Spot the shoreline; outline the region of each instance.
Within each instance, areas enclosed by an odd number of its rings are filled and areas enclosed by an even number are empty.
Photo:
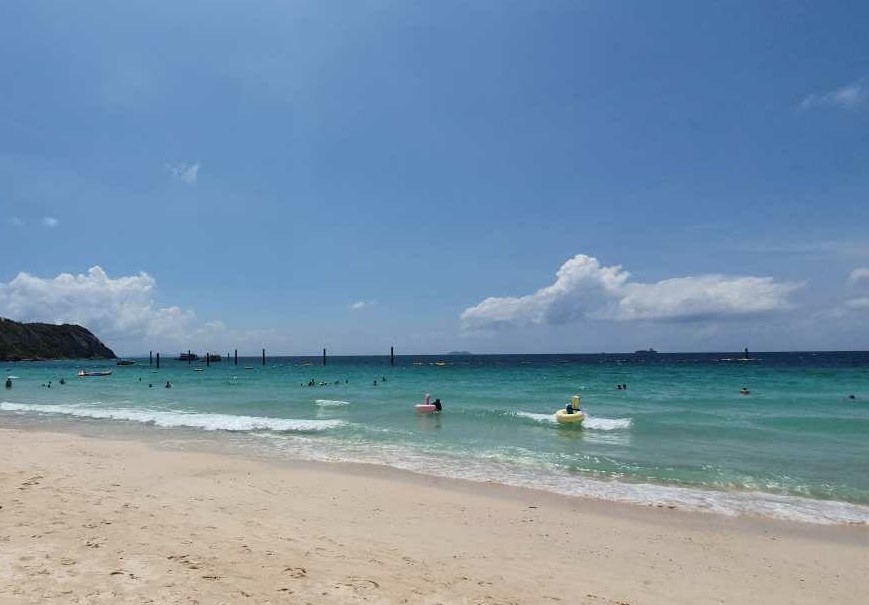
[[[147,595],[160,602],[182,600],[268,602],[307,600],[311,602],[503,602],[661,603],[702,601],[752,602],[762,590],[767,602],[858,602],[869,587],[864,571],[869,563],[869,532],[864,526],[816,525],[756,517],[734,517],[565,496],[537,490],[422,475],[387,467],[266,458],[239,451],[214,451],[215,440],[197,441],[99,437],[29,428],[0,428],[0,454],[6,462],[0,477],[0,515],[4,520],[0,546],[0,598],[107,601]]]
[[[110,440],[130,440],[151,443],[170,441],[197,445],[198,451],[241,455],[266,461],[335,464],[379,468],[412,475],[531,490],[562,497],[611,504],[669,509],[724,516],[780,520],[808,524],[857,526],[869,527],[869,506],[859,503],[768,492],[717,489],[704,486],[689,486],[616,479],[608,480],[580,474],[573,475],[540,469],[531,477],[494,472],[486,462],[452,461],[452,465],[444,465],[445,458],[440,458],[437,467],[425,467],[430,457],[413,452],[394,460],[372,460],[370,454],[356,452],[351,448],[344,450],[336,457],[335,443],[310,442],[302,449],[294,449],[293,443],[281,441],[280,433],[227,430],[205,430],[192,425],[165,425],[124,418],[79,416],[63,414],[47,415],[0,415],[0,421],[20,430],[58,432]]]

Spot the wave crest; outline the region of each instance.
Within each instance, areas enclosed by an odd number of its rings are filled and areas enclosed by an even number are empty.
[[[583,428],[592,430],[605,431],[628,429],[632,426],[632,418],[619,418],[615,419],[599,417],[594,417],[586,413],[586,417],[582,424]],[[521,411],[516,411],[515,416],[529,419],[538,422],[556,424],[555,413],[546,414]]]
[[[203,413],[193,413],[163,410],[119,408],[98,408],[73,405],[51,405],[21,404],[2,402],[0,408],[4,411],[31,412],[62,415],[84,418],[120,420],[144,423],[166,428],[195,428],[212,431],[222,430],[233,431],[316,432],[327,430],[346,424],[343,420],[324,420],[294,419]]]

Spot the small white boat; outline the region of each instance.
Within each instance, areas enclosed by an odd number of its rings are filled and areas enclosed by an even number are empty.
[[[112,375],[113,370],[92,371],[80,370],[77,375],[80,377],[103,376],[107,376]]]

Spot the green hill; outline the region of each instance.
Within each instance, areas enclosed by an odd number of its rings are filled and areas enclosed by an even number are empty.
[[[113,351],[105,346],[97,337],[84,327],[70,324],[57,325],[41,323],[21,323],[0,317],[0,361],[9,361],[39,359],[78,359],[87,358],[112,359],[117,358]]]

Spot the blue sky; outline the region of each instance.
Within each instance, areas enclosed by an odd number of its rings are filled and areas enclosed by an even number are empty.
[[[14,319],[83,322],[120,353],[206,348],[308,355],[326,347],[336,354],[398,352],[616,352],[653,346],[666,351],[727,350],[866,349],[869,335],[869,81],[869,4],[858,2],[380,2],[3,2],[0,6],[0,304],[0,314]]]

